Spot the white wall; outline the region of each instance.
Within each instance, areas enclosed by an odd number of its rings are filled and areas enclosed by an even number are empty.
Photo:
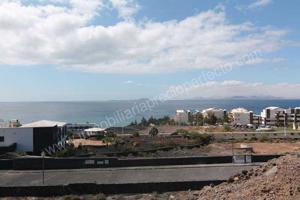
[[[250,113],[246,112],[248,113],[232,113],[233,119],[233,124],[237,124],[246,125],[250,123]]]
[[[202,113],[204,117],[206,117],[210,114],[209,113],[213,114],[216,118],[221,119],[225,118],[224,117],[224,110],[204,110]]]
[[[24,152],[32,152],[33,150],[33,128],[0,128],[0,136],[4,136],[4,142],[0,142],[0,146],[8,146],[14,143],[17,143],[17,151]]]
[[[177,112],[175,117],[174,118],[175,122],[180,123],[182,123],[187,124],[188,122],[188,113],[186,112]]]

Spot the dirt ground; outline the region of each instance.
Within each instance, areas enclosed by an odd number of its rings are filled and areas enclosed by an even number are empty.
[[[98,147],[105,146],[107,145],[100,140],[96,140],[82,139],[73,139],[72,141],[75,147],[78,147],[80,144],[85,145],[100,146]]]
[[[214,143],[200,148],[186,149],[175,149],[168,151],[158,151],[158,152],[147,155],[145,156],[152,157],[168,157],[195,156],[209,156],[232,155],[232,145],[231,143]],[[252,154],[278,154],[293,153],[297,152],[300,153],[300,141],[292,143],[236,143],[233,145],[234,147],[238,147],[242,144],[246,144],[251,147],[253,147],[254,153]]]
[[[184,129],[191,132],[200,132],[198,133],[207,132],[224,132],[224,127],[222,126],[190,126],[172,125],[163,125],[159,126],[156,126],[161,134],[167,133],[167,134],[176,132],[176,130],[180,129]],[[236,128],[231,130],[234,132],[251,132],[256,131],[254,129]],[[145,134],[146,135],[149,133],[150,127],[140,131],[141,134]],[[276,129],[273,130],[277,132],[283,131],[283,128],[278,128]],[[291,128],[286,129],[289,131],[295,131]]]
[[[236,147],[240,147],[241,144],[246,144],[250,147],[252,147],[255,154],[282,154],[289,153],[300,152],[300,141],[296,141],[298,142],[284,142],[272,143],[268,142],[264,143],[257,142],[253,143],[235,143],[233,146]],[[228,143],[214,143],[207,146],[210,148],[210,153],[216,155],[224,154],[229,155],[232,153],[232,148],[232,144]]]
[[[228,155],[232,155],[232,147],[240,147],[241,144],[247,144],[248,146],[253,148],[253,154],[280,154],[300,152],[300,141],[288,142],[280,142],[276,141],[277,142],[259,142],[237,143],[232,144],[230,143],[214,143],[207,145],[209,146],[204,146],[200,148],[186,149],[175,149],[168,151],[160,151],[150,154],[144,156],[149,157],[166,157],[187,156],[213,156]],[[92,140],[80,139],[76,139],[72,141],[76,147],[81,143],[83,145],[103,146],[107,145],[102,142],[103,141]]]

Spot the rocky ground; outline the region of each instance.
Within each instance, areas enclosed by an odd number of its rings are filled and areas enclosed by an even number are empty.
[[[296,200],[300,199],[300,158],[295,156],[286,156],[278,159],[274,159],[260,167],[253,169],[249,171],[244,171],[242,173],[230,178],[227,182],[214,187],[215,186],[209,186],[205,187],[200,191],[196,193],[200,199],[206,200],[215,199],[241,199],[245,200],[260,199],[272,199],[277,200],[282,199],[286,200],[290,199]]]
[[[286,156],[272,160],[259,167],[254,168],[248,171],[245,171],[232,177],[222,184],[215,186],[213,185],[207,186],[198,191],[190,191],[167,193],[160,194],[154,193],[150,194],[128,195],[120,195],[106,196],[102,194],[91,196],[92,195],[82,196],[68,196],[53,198],[44,198],[43,200],[53,199],[68,200],[85,200],[83,199],[99,200],[103,199],[110,200],[157,200],[155,199],[162,200],[213,200],[241,200],[239,199],[248,200],[300,200],[300,157],[288,155]],[[25,199],[32,200],[41,198],[34,198],[17,198],[19,199]],[[16,198],[4,198],[1,200],[7,200],[16,199]]]

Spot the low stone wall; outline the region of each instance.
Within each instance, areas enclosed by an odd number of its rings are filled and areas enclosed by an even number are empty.
[[[6,197],[10,196],[16,197],[20,196],[24,197],[25,196],[48,197],[68,195],[99,194],[97,193],[112,194],[139,193],[163,192],[175,191],[192,190],[198,190],[207,185],[213,184],[215,185],[219,184],[224,181],[216,180],[209,181],[202,181],[180,182],[172,182],[150,183],[121,184],[74,184],[55,186],[43,186],[21,187],[0,187],[0,197]]]
[[[113,167],[118,166],[118,159],[116,158],[46,158],[45,157],[44,162],[42,158],[16,158],[18,159],[13,159],[13,169],[16,170],[38,170],[42,169],[43,165],[43,161],[44,163],[44,169],[73,169],[88,168],[92,168]]]
[[[213,164],[232,163],[232,156],[209,156],[205,157],[184,157],[162,158],[145,158],[129,159],[107,158],[44,158],[44,169],[69,169],[92,168],[98,168],[121,167],[146,166],[155,166],[178,165],[206,164]],[[11,162],[13,163],[10,169],[19,170],[41,170],[43,166],[43,162],[42,158],[18,158],[8,161],[7,160],[4,162]],[[265,162],[271,159],[279,157],[281,155],[252,155],[252,162]]]
[[[230,156],[208,156],[206,157],[191,157],[171,158],[164,158],[134,159],[119,159],[119,167],[136,166],[153,166],[172,165],[182,165],[203,164],[212,164],[231,163],[232,161],[232,157]]]
[[[13,169],[13,160],[9,159],[3,159],[1,160],[0,161],[0,170],[4,170]]]

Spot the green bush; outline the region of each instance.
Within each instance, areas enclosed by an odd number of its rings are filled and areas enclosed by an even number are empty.
[[[139,132],[135,132],[131,135],[134,137],[139,137],[140,136]]]
[[[178,134],[188,134],[190,132],[184,129],[177,129],[176,132]]]
[[[224,125],[224,131],[227,132],[231,132],[232,130],[230,126],[228,125]]]
[[[200,134],[197,132],[189,132],[185,134],[183,134],[184,137],[188,139],[195,140],[200,144],[202,145],[206,145],[210,143],[211,143],[212,139],[213,141],[213,136],[208,134]]]
[[[259,142],[265,142],[269,140],[268,136],[264,135],[263,136],[259,138]]]

